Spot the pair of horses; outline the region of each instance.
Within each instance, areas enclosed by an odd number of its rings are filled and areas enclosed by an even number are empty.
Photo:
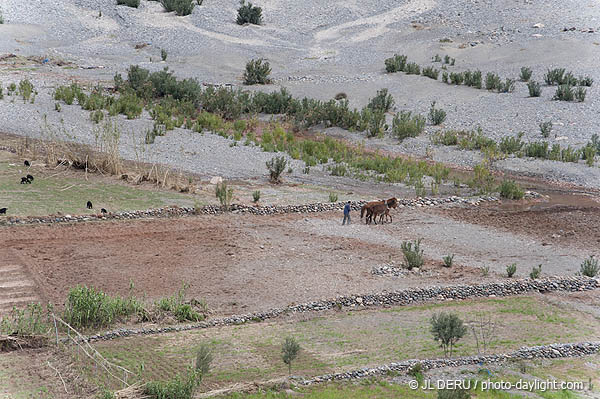
[[[377,216],[379,216],[380,225],[384,223],[384,216],[386,221],[387,221],[389,217],[390,224],[393,220],[392,216],[388,213],[390,208],[397,208],[398,201],[395,197],[387,200],[373,201],[369,202],[362,206],[361,211],[361,220],[366,212],[366,219],[365,217],[366,224],[370,224],[372,221],[377,225]]]

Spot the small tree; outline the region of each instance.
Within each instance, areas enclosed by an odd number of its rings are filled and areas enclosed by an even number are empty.
[[[287,161],[284,156],[275,157],[265,163],[269,172],[270,180],[272,183],[277,184],[281,182],[280,176],[285,169],[287,165]]]
[[[488,313],[488,316],[481,312],[477,312],[475,315],[475,319],[470,322],[471,330],[475,339],[478,353],[486,353],[492,341],[496,336],[497,324]]]
[[[251,59],[246,65],[246,69],[243,76],[245,86],[246,85],[263,84],[268,84],[272,82],[269,78],[271,71],[269,62],[262,59]]]
[[[209,372],[210,368],[213,358],[212,351],[207,344],[201,344],[196,353],[196,370],[203,375],[205,375]]]
[[[441,312],[433,316],[430,321],[431,325],[431,332],[433,335],[435,341],[439,341],[441,347],[443,348],[445,357],[452,354],[453,346],[464,336],[467,331],[467,327],[463,323],[463,321],[456,314],[452,314]]]
[[[596,277],[600,271],[600,267],[598,263],[598,260],[594,258],[594,256],[593,255],[588,258],[584,260],[584,261],[580,266],[580,274],[584,276],[591,277]]]
[[[301,348],[298,342],[292,337],[287,337],[282,347],[282,359],[285,364],[288,365],[288,371],[291,376],[291,367],[292,363],[296,358]]]
[[[232,201],[234,189],[227,186],[227,182],[223,181],[223,182],[217,184],[215,192],[218,199],[222,207],[224,207],[227,212]]]
[[[411,242],[405,241],[401,243],[401,248],[404,258],[404,262],[403,267],[411,271],[414,268],[420,268],[424,263],[423,251],[420,246],[421,239]]]

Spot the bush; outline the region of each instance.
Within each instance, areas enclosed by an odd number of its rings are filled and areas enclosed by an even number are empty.
[[[167,12],[175,12],[179,16],[185,16],[191,14],[195,5],[193,0],[159,0],[163,7]]]
[[[250,3],[246,4],[244,0],[240,0],[240,7],[238,10],[237,21],[236,19],[237,24],[242,25],[247,23],[251,24],[260,25],[262,24],[262,10],[260,7],[254,6]]]
[[[582,154],[583,158],[586,162],[586,164],[591,168],[594,164],[596,152],[596,147],[592,146],[588,144],[584,148],[583,146]]]
[[[551,121],[540,122],[539,126],[542,137],[547,138],[549,137],[553,127],[553,125]]]
[[[450,81],[452,84],[459,85],[463,84],[465,75],[463,74],[465,73],[459,73],[451,72],[450,75]]]
[[[578,87],[575,91],[574,96],[575,94],[575,99],[579,102],[584,102],[586,95],[587,90],[582,87]]]
[[[484,160],[482,163],[475,166],[473,172],[473,177],[469,184],[471,187],[475,187],[479,188],[480,192],[484,194],[491,193],[495,187],[495,180],[492,173],[489,169],[488,163]]]
[[[486,75],[485,84],[485,88],[488,90],[495,90],[499,89],[502,83],[500,77],[494,73],[487,73]]]
[[[594,258],[594,256],[593,255],[588,258],[584,260],[582,264],[580,266],[580,273],[581,275],[593,278],[597,276],[598,275],[600,271],[600,267],[598,263],[598,260]]]
[[[579,80],[579,86],[582,86],[591,87],[593,83],[593,79],[591,77],[587,76],[585,77],[580,77]]]
[[[132,297],[126,298],[109,296],[102,292],[97,290],[92,287],[82,286],[78,286],[69,291],[64,312],[64,317],[65,321],[75,328],[98,327],[102,327],[109,326],[118,319],[142,311],[143,307],[136,299]]]
[[[138,8],[140,3],[140,0],[117,0],[117,5],[124,5],[135,8]]]
[[[541,95],[541,85],[537,82],[533,81],[529,81],[527,84],[528,89],[530,98],[531,97],[540,97]]]
[[[515,137],[510,137],[506,136],[502,138],[499,144],[499,147],[502,152],[509,154],[517,153],[524,146],[524,142],[520,139],[523,137],[523,132],[521,132]]]
[[[527,67],[521,67],[520,72],[520,80],[524,82],[528,82],[532,75],[532,71],[531,68]]]
[[[409,137],[416,137],[423,132],[425,125],[425,118],[420,115],[412,115],[410,111],[402,111],[394,116],[392,123],[392,134],[401,141]]]
[[[206,375],[210,371],[210,367],[213,359],[213,355],[209,345],[205,344],[201,344],[196,351],[196,359],[195,368],[202,376]]]
[[[226,181],[217,184],[215,189],[215,193],[222,207],[224,207],[226,211],[228,210],[232,200],[234,191],[233,188],[229,188]]]
[[[431,104],[431,105],[428,117],[431,124],[436,126],[441,124],[442,123],[443,123],[446,118],[446,112],[442,109],[436,109],[435,107],[436,103],[434,100]]]
[[[246,69],[243,76],[244,82],[245,85],[264,84],[268,84],[271,82],[269,78],[271,71],[269,62],[262,59],[253,59],[246,64]]]
[[[547,159],[549,155],[548,146],[548,142],[529,142],[525,147],[525,155],[528,157]]]
[[[384,61],[387,73],[393,73],[406,70],[405,69],[407,61],[407,56],[403,55],[397,55],[397,54],[392,57],[388,58]]]
[[[516,263],[512,263],[512,264],[507,266],[506,268],[507,276],[510,278],[512,278],[515,273],[516,273],[517,267]]]
[[[413,62],[411,62],[406,64],[405,71],[408,74],[420,75],[420,66],[417,64]]]
[[[296,358],[301,348],[298,342],[292,337],[287,337],[284,342],[282,346],[282,359],[285,364],[288,365],[288,371],[291,376],[291,369],[292,363]]]
[[[277,184],[281,182],[280,176],[283,172],[287,166],[287,159],[283,156],[278,156],[280,157],[275,157],[265,163],[269,172],[269,178],[271,183]]]
[[[328,199],[330,203],[333,203],[338,202],[338,195],[336,193],[330,192],[328,196]]]
[[[549,68],[547,72],[544,76],[544,80],[547,85],[553,85],[557,84],[558,85],[563,84],[564,80],[565,69],[563,68],[557,68],[550,70]]]
[[[474,71],[467,71],[463,73],[464,80],[464,84],[468,86],[478,88],[476,89],[481,89],[482,85],[482,72],[478,70]]]
[[[402,242],[401,247],[404,259],[403,267],[409,270],[422,267],[424,263],[423,251],[420,246],[421,239],[411,242],[406,241]]]
[[[334,98],[335,100],[340,101],[346,99],[347,99],[347,94],[344,92],[339,92],[341,93],[337,93]]]
[[[507,78],[506,79],[504,83],[500,83],[498,87],[498,92],[503,93],[505,93],[514,92],[515,82],[513,79]]]
[[[530,279],[536,279],[540,277],[541,273],[542,266],[541,264],[536,267],[533,267],[531,272],[530,273]]]
[[[437,399],[467,399],[471,398],[471,395],[468,390],[467,390],[463,388],[458,388],[454,389],[439,389],[437,392]]]
[[[553,97],[553,100],[567,101],[573,101],[575,97],[575,93],[570,85],[559,85]]]
[[[423,68],[422,73],[422,75],[428,77],[432,79],[437,80],[439,75],[439,70],[435,68],[430,66],[431,67],[427,67]]]
[[[261,195],[261,192],[258,190],[257,190],[253,192],[253,201],[254,203],[258,203],[260,199]]]
[[[385,89],[378,90],[375,97],[369,100],[367,107],[374,111],[388,112],[393,107],[395,102],[391,94],[388,93],[388,88],[383,88]]]
[[[504,180],[501,184],[499,189],[500,197],[515,200],[519,200],[523,198],[524,192],[514,181],[510,180]]]
[[[202,375],[200,372],[190,368],[185,375],[177,374],[172,380],[164,381],[149,381],[144,387],[144,395],[147,395],[151,399],[192,399],[194,391],[201,381]]]
[[[444,83],[448,83],[449,81],[449,76],[447,72],[445,71],[443,71],[442,74],[442,82]]]
[[[441,259],[443,259],[443,262],[444,266],[450,268],[453,264],[454,254],[452,254],[450,255],[445,256]]]
[[[166,61],[168,54],[166,50],[165,49],[161,49],[161,57],[162,61]]]
[[[434,340],[439,342],[444,351],[444,356],[452,355],[453,346],[466,334],[467,328],[463,323],[463,321],[455,314],[451,314],[443,312],[434,314],[430,321],[431,327],[431,332],[434,338]]]
[[[458,135],[457,131],[453,130],[447,130],[449,131],[439,132],[434,135],[432,140],[434,144],[441,144],[447,146],[452,146],[458,144]]]
[[[28,79],[24,79],[19,82],[18,90],[24,101],[25,101],[29,100],[34,90],[34,86]]]

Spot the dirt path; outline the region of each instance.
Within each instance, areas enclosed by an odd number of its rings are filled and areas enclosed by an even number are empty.
[[[23,307],[32,302],[38,302],[40,299],[36,291],[36,284],[29,274],[26,267],[18,255],[12,249],[4,247],[0,251],[0,314],[9,312],[14,306]]]

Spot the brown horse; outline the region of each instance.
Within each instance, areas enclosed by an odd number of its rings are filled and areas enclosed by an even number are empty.
[[[372,218],[375,224],[377,224],[377,216],[381,217],[380,218],[380,224],[384,224],[384,215],[386,218],[386,222],[388,217],[390,219],[390,223],[394,221],[392,217],[389,213],[390,206],[387,204],[378,204],[380,205],[376,205],[371,208],[372,212]]]
[[[374,201],[366,203],[361,209],[361,220],[366,211],[366,223],[369,224],[371,223],[373,215],[372,208],[379,205],[386,205],[390,208],[397,208],[398,202],[397,198],[393,197],[387,200]]]

